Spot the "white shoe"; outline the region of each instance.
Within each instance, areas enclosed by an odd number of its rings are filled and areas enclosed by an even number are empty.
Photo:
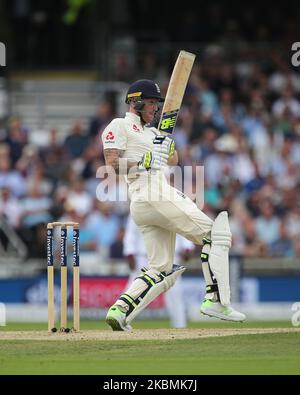
[[[243,322],[246,318],[245,314],[239,312],[235,310],[230,306],[224,306],[219,302],[214,302],[210,300],[206,299],[202,304],[200,309],[201,313],[206,315],[224,320],[231,321],[239,322]]]

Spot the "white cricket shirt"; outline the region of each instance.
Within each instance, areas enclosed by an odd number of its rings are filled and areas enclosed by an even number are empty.
[[[113,148],[125,151],[122,158],[126,158],[128,161],[135,162],[139,162],[144,154],[148,151],[152,151],[154,149],[153,140],[156,134],[154,128],[145,126],[143,127],[139,116],[133,113],[127,112],[125,118],[116,118],[109,123],[102,134],[103,149],[111,149]],[[149,176],[153,177],[157,177],[158,173],[163,174],[160,172],[146,172],[139,173],[135,180],[139,179],[142,180],[148,179]],[[127,183],[131,183],[131,180],[128,180],[128,177],[125,177]]]

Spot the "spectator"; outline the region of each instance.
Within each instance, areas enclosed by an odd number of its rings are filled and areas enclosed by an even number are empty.
[[[3,187],[0,191],[0,216],[4,217],[8,224],[14,228],[14,229],[18,229],[20,225],[21,219],[22,207],[18,199],[12,195],[10,189],[6,187]]]
[[[66,204],[75,209],[75,210],[78,214],[85,215],[90,212],[91,212],[93,204],[93,199],[86,190],[85,182],[81,179],[76,179],[71,185],[67,194],[66,200]]]
[[[18,198],[24,196],[25,192],[25,180],[23,176],[19,172],[15,170],[12,166],[11,160],[9,156],[5,154],[6,155],[0,155],[0,188],[5,187],[9,188],[14,196]]]
[[[7,131],[7,135],[5,141],[10,147],[10,155],[13,166],[22,155],[22,151],[27,142],[27,137],[28,131],[25,129],[23,127],[20,119],[16,117],[12,117],[9,121],[9,123]]]
[[[120,259],[124,258],[123,251],[123,243],[124,235],[125,231],[123,227],[120,227],[117,234],[116,240],[111,244],[110,249],[109,255],[110,259]]]
[[[294,256],[294,248],[293,243],[288,231],[285,221],[281,221],[279,227],[279,238],[273,242],[270,243],[269,248],[268,254],[271,256],[278,257],[290,257],[290,258]]]
[[[70,164],[68,163],[65,151],[62,146],[55,146],[51,145],[46,149],[42,151],[42,155],[44,163],[45,172],[45,176],[53,185],[55,189],[59,183],[60,183],[66,179],[68,169],[70,168]]]
[[[218,184],[222,184],[226,183],[229,178],[232,177],[233,172],[234,156],[237,149],[238,148],[237,143],[234,137],[230,135],[224,135],[215,141],[215,152],[211,155],[209,155],[204,163],[205,175],[208,179],[210,185],[214,186]]]
[[[21,201],[22,207],[22,214],[20,234],[28,249],[29,255],[32,257],[45,257],[45,249],[46,225],[47,223],[53,221],[50,212],[52,201],[49,197],[43,195],[38,184],[30,186],[28,193]]]
[[[34,184],[36,185],[31,185],[26,196],[21,200],[22,208],[22,226],[29,228],[34,228],[39,223],[46,224],[51,221],[50,208],[51,210],[52,201],[49,196],[45,196],[42,194],[39,184]]]
[[[255,220],[254,220],[250,218],[248,220],[244,222],[243,227],[244,231],[245,241],[243,252],[244,257],[245,256],[252,257],[263,257],[267,255],[267,245],[264,241],[260,239],[257,231],[256,228]]]
[[[100,202],[96,200],[95,203],[95,209],[89,218],[90,226],[94,228],[97,233],[97,239],[98,247],[101,251],[102,248],[107,249],[107,254],[111,245],[116,241],[119,229],[120,223],[116,215],[113,214],[112,205],[106,202]]]
[[[287,111],[292,115],[295,117],[299,117],[300,115],[300,103],[299,101],[294,95],[293,89],[289,86],[285,87],[279,99],[277,99],[274,103],[272,107],[272,112],[275,117],[279,118],[283,116],[285,112],[286,111]]]
[[[300,238],[300,207],[299,202],[295,204],[295,205],[287,214],[287,225],[289,233],[291,238],[295,240]]]
[[[109,122],[111,121],[114,116],[111,102],[107,100],[103,100],[98,104],[96,116],[91,120],[89,127],[89,131],[88,133],[90,137],[100,137],[101,133]]]
[[[255,220],[256,228],[257,235],[258,239],[270,246],[274,242],[279,239],[279,228],[280,223],[279,219],[275,216],[274,211],[272,204],[268,201],[264,201],[260,206],[260,216]]]
[[[245,141],[242,138],[238,143],[238,147],[236,152],[233,158],[233,177],[237,180],[243,185],[247,184],[251,180],[255,177],[255,167],[250,157]]]
[[[70,133],[66,138],[64,143],[64,147],[67,153],[71,159],[79,158],[82,155],[88,144],[88,137],[85,133],[83,129],[81,120],[77,119],[73,122]]]
[[[92,213],[87,213],[89,212],[83,213],[78,211],[78,207],[74,206],[70,204],[66,203],[64,212],[63,217],[59,218],[59,222],[74,222],[80,224],[80,253],[89,253],[96,252],[98,247],[97,240],[97,231],[94,226],[91,225],[90,216],[91,218]],[[72,243],[71,232],[69,232],[69,239],[70,249],[72,249]]]

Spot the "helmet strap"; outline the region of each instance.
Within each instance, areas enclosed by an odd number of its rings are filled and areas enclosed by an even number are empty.
[[[133,98],[135,99],[131,99],[131,100],[129,103],[133,105],[134,110],[138,113],[140,117],[142,122],[145,124],[147,124],[147,123],[143,118],[143,109],[145,104],[143,100],[139,98]],[[151,125],[157,127],[159,123],[160,116],[161,110],[158,108],[155,113],[155,115],[153,121],[152,120]]]
[[[145,125],[146,123],[143,118],[143,109],[145,104],[143,100],[139,99],[132,99],[131,102],[133,105],[134,110],[138,113],[142,121]]]

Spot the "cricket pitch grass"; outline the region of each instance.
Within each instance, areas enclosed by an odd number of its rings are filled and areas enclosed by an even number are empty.
[[[247,323],[243,324],[221,323],[216,322],[191,324],[188,329],[168,329],[168,321],[141,321],[136,323],[136,329],[132,332],[113,332],[101,322],[82,322],[82,330],[78,333],[48,333],[45,324],[9,324],[5,327],[0,327],[0,374],[11,375],[19,374],[26,375],[43,375],[47,374],[64,375],[171,375],[248,374],[263,375],[300,374],[300,327],[293,327],[290,322]]]

